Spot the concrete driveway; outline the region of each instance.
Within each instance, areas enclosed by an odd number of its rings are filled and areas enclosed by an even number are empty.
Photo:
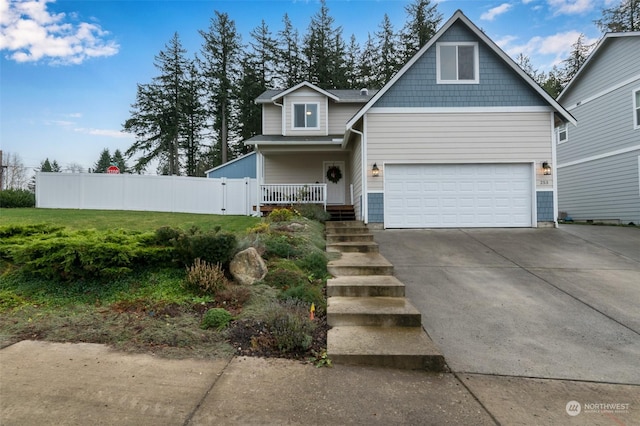
[[[454,372],[588,381],[640,385],[640,230],[636,228],[565,225],[557,229],[462,229],[440,230],[388,230],[375,232],[375,239],[380,245],[380,252],[394,265],[396,277],[405,283],[407,296],[421,310],[424,328],[443,352],[448,363]]]

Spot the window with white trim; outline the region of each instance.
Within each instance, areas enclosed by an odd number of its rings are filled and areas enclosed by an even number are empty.
[[[640,88],[633,90],[634,110],[634,129],[640,129]]]
[[[567,123],[562,124],[556,128],[557,143],[560,144],[568,141],[568,127]]]
[[[308,103],[304,104],[293,104],[293,129],[319,129],[319,121],[318,116],[319,104],[315,103]]]
[[[474,42],[442,42],[436,43],[437,79],[437,84],[475,84],[479,83],[479,64],[478,43]]]

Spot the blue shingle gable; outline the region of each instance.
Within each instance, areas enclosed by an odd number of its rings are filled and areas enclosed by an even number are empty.
[[[479,42],[479,84],[436,84],[436,45],[431,46],[419,60],[375,103],[374,107],[487,107],[532,106],[548,106],[547,102],[512,69],[474,34],[466,25],[459,21],[451,26],[440,38],[438,42],[467,41]]]

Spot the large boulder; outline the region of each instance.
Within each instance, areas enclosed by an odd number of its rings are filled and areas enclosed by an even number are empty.
[[[265,276],[267,272],[267,268],[265,263],[255,248],[251,247],[236,254],[230,263],[230,271],[235,280],[240,284],[245,285],[251,285],[258,281],[262,280]]]

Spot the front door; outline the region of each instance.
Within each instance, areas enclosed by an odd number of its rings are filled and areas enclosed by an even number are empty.
[[[345,194],[346,190],[345,181],[346,183],[345,174],[345,163],[342,161],[333,161],[329,162],[323,162],[324,174],[324,181],[327,185],[327,204],[332,204],[345,205]]]

